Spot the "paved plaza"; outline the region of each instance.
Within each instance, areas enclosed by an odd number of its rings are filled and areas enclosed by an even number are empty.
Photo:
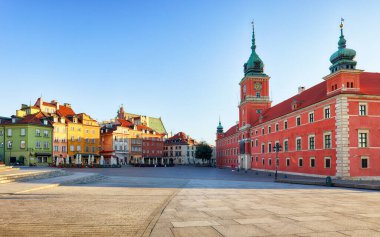
[[[163,168],[141,168],[125,167],[118,169],[80,169],[81,174],[95,172],[104,178],[85,184],[66,184],[62,186],[53,186],[47,181],[0,184],[0,236],[186,236],[380,236],[380,192],[371,191],[277,183],[273,183],[273,176],[257,175],[253,172],[244,173],[224,169],[185,167]]]

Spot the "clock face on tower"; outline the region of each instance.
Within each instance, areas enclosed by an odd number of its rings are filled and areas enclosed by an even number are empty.
[[[254,87],[255,90],[261,90],[262,88],[262,83],[260,82],[255,82]]]

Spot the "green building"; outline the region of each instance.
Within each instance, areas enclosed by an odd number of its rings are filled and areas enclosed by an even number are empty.
[[[13,165],[17,164],[26,166],[33,165],[39,165],[43,166],[52,163],[52,137],[53,127],[42,112],[35,114],[26,116],[22,118],[13,117],[9,119],[2,119],[0,125],[0,131],[3,131],[1,138],[3,145],[0,151],[2,151],[4,163],[7,165]]]

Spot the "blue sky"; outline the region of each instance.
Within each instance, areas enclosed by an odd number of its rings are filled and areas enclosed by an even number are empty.
[[[379,56],[380,52],[380,25],[380,1],[300,1],[237,1],[222,0],[214,1],[197,0],[191,1],[123,1],[67,0],[63,1],[37,0],[0,0],[0,86],[1,90],[0,115],[9,117],[24,103],[34,102],[42,93],[44,99],[71,103],[76,112],[86,112],[100,121],[114,117],[120,104],[124,104],[128,111],[162,118],[169,132],[183,131],[198,139],[213,143],[219,115],[226,130],[238,120],[238,84],[243,76],[243,65],[250,55],[251,21],[255,21],[257,51],[265,64],[265,72],[271,76],[270,88],[273,104],[280,102],[296,93],[299,85],[309,87],[321,81],[323,76],[328,75],[329,57],[337,48],[340,18],[345,18],[345,34],[348,47],[357,50],[358,68],[368,71],[380,72]]]

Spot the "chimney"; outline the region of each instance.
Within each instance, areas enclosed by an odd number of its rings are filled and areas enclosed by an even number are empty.
[[[67,103],[64,103],[64,106],[70,108],[71,108],[71,104]]]
[[[301,94],[304,90],[305,92],[305,87],[304,86],[300,86],[299,88],[298,86],[298,94]]]
[[[56,110],[59,110],[59,106],[60,106],[59,102],[57,100],[53,100],[50,102],[56,106]]]

